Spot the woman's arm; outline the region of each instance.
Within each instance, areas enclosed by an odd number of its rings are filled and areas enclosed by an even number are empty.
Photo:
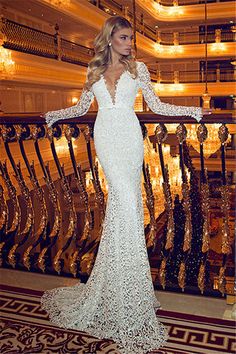
[[[82,93],[79,100],[76,105],[67,108],[54,111],[49,111],[42,115],[45,119],[48,126],[51,127],[56,121],[64,119],[67,119],[84,115],[88,112],[90,106],[94,98],[94,95],[91,89],[89,90],[83,89]]]
[[[151,83],[150,74],[146,65],[142,62],[137,62],[138,68],[137,66],[140,87],[141,87],[144,98],[149,108],[155,113],[163,115],[174,116],[180,116],[182,115],[187,116],[191,116],[199,122],[203,116],[203,111],[201,107],[187,106],[180,106],[162,102],[156,94]]]
[[[94,97],[93,93],[91,91],[83,90],[80,98],[77,104],[73,106],[67,108],[54,111],[49,111],[43,115],[45,119],[48,126],[51,127],[55,122],[59,120],[72,118],[75,117],[81,116],[87,113],[92,102]]]

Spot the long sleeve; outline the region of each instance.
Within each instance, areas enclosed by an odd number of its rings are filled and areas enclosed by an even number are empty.
[[[49,111],[46,113],[44,115],[47,124],[50,128],[57,120],[67,119],[84,115],[88,112],[90,106],[94,98],[94,94],[93,94],[92,90],[88,90],[84,89],[83,90],[79,100],[76,105],[67,108],[54,111]]]
[[[193,106],[180,106],[162,102],[155,92],[151,83],[150,74],[146,65],[142,62],[137,62],[138,67],[137,68],[138,72],[139,86],[141,87],[144,98],[148,106],[154,113],[163,115],[174,116],[191,116],[199,122],[203,118],[202,108]]]

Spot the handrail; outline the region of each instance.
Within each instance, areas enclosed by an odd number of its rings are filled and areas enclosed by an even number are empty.
[[[0,162],[0,171],[4,183],[0,187],[0,208],[12,220],[10,226],[3,212],[0,218],[0,230],[4,240],[1,244],[0,263],[4,266],[31,270],[78,276],[90,273],[98,248],[105,213],[106,187],[97,163],[93,156],[93,124],[98,113],[94,110],[81,117],[59,120],[52,131],[45,129],[45,119],[38,113],[0,113],[0,131],[4,152],[3,156],[4,162]],[[234,280],[226,275],[233,270],[233,250],[231,253],[231,242],[233,235],[230,228],[230,214],[233,209],[234,184],[232,176],[233,168],[233,141],[228,141],[229,135],[235,129],[230,124],[236,124],[232,112],[226,111],[205,116],[199,124],[193,118],[185,116],[165,116],[148,112],[136,112],[140,123],[145,147],[149,146],[148,151],[144,156],[142,193],[148,214],[145,220],[145,239],[148,250],[155,258],[155,263],[159,270],[159,285],[164,289],[172,285],[177,289],[206,292],[215,291],[216,265],[211,255],[210,239],[212,234],[210,218],[212,207],[218,206],[220,215],[225,217],[219,230],[222,236],[220,243],[221,251],[218,255],[217,272],[218,276],[217,285],[222,295],[233,292],[230,284]],[[220,178],[219,199],[215,201],[215,196],[211,194],[212,179],[206,168],[213,166]],[[74,153],[74,138],[87,143],[83,158]],[[33,196],[39,195],[37,213],[32,213],[27,202],[28,195]],[[25,211],[21,213],[25,231],[23,238],[18,227],[19,223],[18,214],[28,205],[26,219]],[[84,222],[81,228],[77,223],[77,212],[83,210]],[[68,149],[66,155],[57,150],[57,140],[62,139],[63,148]],[[166,216],[165,224],[160,227],[158,216],[164,209]],[[155,131],[149,135],[146,123],[166,123],[156,124]],[[177,272],[174,276],[168,273],[169,262],[174,263]],[[190,140],[188,134],[193,127],[197,134],[196,139]],[[212,139],[216,139],[217,143],[208,155],[207,145],[211,146]],[[208,266],[213,267],[214,281],[210,281]],[[92,211],[97,214],[99,221],[94,228]],[[178,251],[178,258],[175,251],[179,240],[183,240],[183,246]],[[17,186],[14,192],[11,180],[17,177]],[[175,132],[169,130],[168,123],[176,124]],[[19,192],[24,202],[19,207],[17,203]],[[51,205],[44,203],[44,193],[48,195]],[[34,224],[34,238],[31,234],[31,230],[25,227]],[[187,270],[190,265],[193,276],[189,279]],[[69,215],[68,222],[62,216],[65,210]],[[63,197],[59,200],[57,190],[59,186]],[[34,218],[30,224],[26,222],[32,214]],[[181,229],[174,227],[180,222],[184,225]],[[33,187],[34,193],[29,194],[29,185]],[[68,176],[73,176],[73,186],[69,181]],[[156,257],[156,248],[160,248],[160,254]],[[219,127],[210,127],[214,123],[219,123]],[[168,133],[175,135],[168,141]],[[161,185],[154,183],[156,180],[163,181]],[[34,162],[30,165],[29,160],[34,156]],[[40,254],[35,248],[41,245]],[[193,151],[196,147],[200,156]],[[181,179],[176,186],[178,175]],[[24,164],[16,163],[24,159]],[[26,145],[30,138],[30,146]],[[41,224],[36,227],[39,219]],[[19,148],[21,156],[19,161]]]
[[[135,112],[141,124],[142,123],[149,123],[156,124],[154,123],[176,124],[180,123],[191,124],[198,123],[194,118],[186,116],[168,116],[157,114],[151,112]],[[10,125],[13,124],[45,124],[45,119],[39,116],[42,113],[10,113],[8,114],[0,114],[0,124]],[[236,120],[232,113],[212,113],[210,116],[206,115],[202,118],[201,123],[210,124],[218,123],[231,124],[236,124]],[[58,121],[58,123],[62,123],[69,124],[73,123],[76,124],[94,124],[97,116],[97,111],[89,111],[86,115],[79,117],[70,118],[63,120]]]
[[[212,68],[208,68],[208,82],[233,82],[235,81],[233,65],[226,68],[219,63],[219,67]],[[205,82],[205,78],[206,72],[205,68],[201,68],[198,70],[180,71],[176,71],[178,74],[178,83],[198,83]],[[175,82],[175,71],[154,70],[150,68],[149,69],[152,79],[157,80],[157,75],[159,76],[158,79],[159,83],[167,83],[171,84]]]

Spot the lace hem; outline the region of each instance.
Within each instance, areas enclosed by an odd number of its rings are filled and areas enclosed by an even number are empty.
[[[164,346],[169,337],[167,329],[156,317],[155,326],[147,320],[142,323],[138,323],[137,327],[126,330],[117,327],[114,329],[104,327],[102,329],[102,322],[100,328],[96,325],[94,326],[93,322],[83,321],[75,322],[70,322],[67,317],[66,314],[68,310],[68,304],[63,305],[58,305],[58,302],[56,298],[58,294],[62,293],[63,298],[63,289],[69,290],[63,287],[45,291],[41,298],[41,306],[48,314],[51,322],[62,328],[83,331],[99,339],[112,339],[116,344],[121,354],[145,354],[150,351],[158,349]],[[86,284],[80,283],[69,288],[79,293],[78,300],[83,298],[83,292]]]

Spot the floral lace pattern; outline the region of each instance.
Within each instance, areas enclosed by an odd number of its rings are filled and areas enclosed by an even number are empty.
[[[82,115],[87,112],[94,96],[96,96],[99,108],[94,127],[94,142],[97,155],[106,177],[108,188],[108,194],[105,217],[99,247],[93,269],[86,284],[78,282],[75,286],[55,288],[45,291],[41,299],[42,308],[48,312],[51,321],[61,327],[81,330],[100,338],[112,339],[117,343],[120,354],[145,354],[149,351],[162,347],[168,339],[168,329],[157,319],[156,310],[161,306],[154,292],[144,232],[144,221],[141,185],[142,168],[144,153],[142,131],[133,107],[138,90],[141,86],[146,102],[155,113],[174,115],[190,115],[200,117],[201,110],[197,108],[176,106],[162,103],[155,94],[151,85],[149,73],[144,63],[138,62],[138,78],[134,79],[128,71],[124,72],[116,83],[114,101],[111,96],[102,77],[92,87],[90,91],[84,91],[77,105],[62,110],[48,112],[45,117],[49,126],[60,119],[64,119]]]
[[[51,127],[56,121],[69,118],[78,117],[83,115],[86,114],[94,98],[94,96],[92,92],[84,89],[81,94],[80,99],[76,105],[63,109],[62,109],[55,111],[49,111],[44,115],[48,127]]]
[[[159,321],[155,312],[161,306],[154,293],[144,233],[143,206],[141,185],[142,167],[144,152],[142,133],[139,121],[134,111],[130,106],[135,97],[138,88],[137,82],[124,74],[119,82],[117,89],[116,106],[112,106],[108,91],[104,89],[104,83],[102,79],[93,86],[93,91],[98,99],[103,105],[97,116],[94,127],[94,142],[97,155],[105,174],[108,186],[108,194],[105,217],[98,251],[93,269],[86,284],[79,283],[71,287],[61,287],[45,291],[41,299],[42,306],[49,314],[51,321],[61,327],[81,330],[100,338],[113,339],[117,344],[120,354],[145,354],[151,350],[157,349],[164,345],[168,337],[167,328]],[[126,107],[121,105],[120,98],[127,86],[131,94]],[[129,81],[124,80],[125,76]]]
[[[119,78],[117,79],[115,84],[114,87],[114,91],[113,96],[111,93],[108,87],[108,84],[106,79],[104,75],[103,74],[101,75],[103,80],[104,80],[105,85],[108,92],[110,96],[111,100],[114,106],[116,103],[117,88],[119,83],[119,82],[123,76],[127,71],[128,70],[124,70],[121,74]]]
[[[99,338],[113,339],[118,345],[119,353],[126,354],[145,353],[163,346],[168,337],[166,328],[159,322],[155,312],[154,305],[159,308],[159,303],[154,295],[145,243],[143,235],[141,196],[136,196],[136,203],[130,208],[128,185],[122,196],[118,195],[117,190],[110,188],[106,217],[103,226],[103,235],[100,243],[96,261],[89,279],[86,284],[79,283],[72,287],[64,287],[50,290],[45,292],[41,300],[44,309],[49,312],[51,321],[61,327],[81,330]],[[126,208],[123,207],[126,201]],[[137,178],[140,173],[136,173]]]
[[[146,65],[142,62],[137,62],[138,66],[138,70],[139,82],[145,100],[149,108],[155,113],[163,115],[172,116],[191,116],[199,122],[203,118],[202,108],[193,106],[180,106],[172,104],[161,102],[160,98],[156,95],[151,83],[150,74]]]

